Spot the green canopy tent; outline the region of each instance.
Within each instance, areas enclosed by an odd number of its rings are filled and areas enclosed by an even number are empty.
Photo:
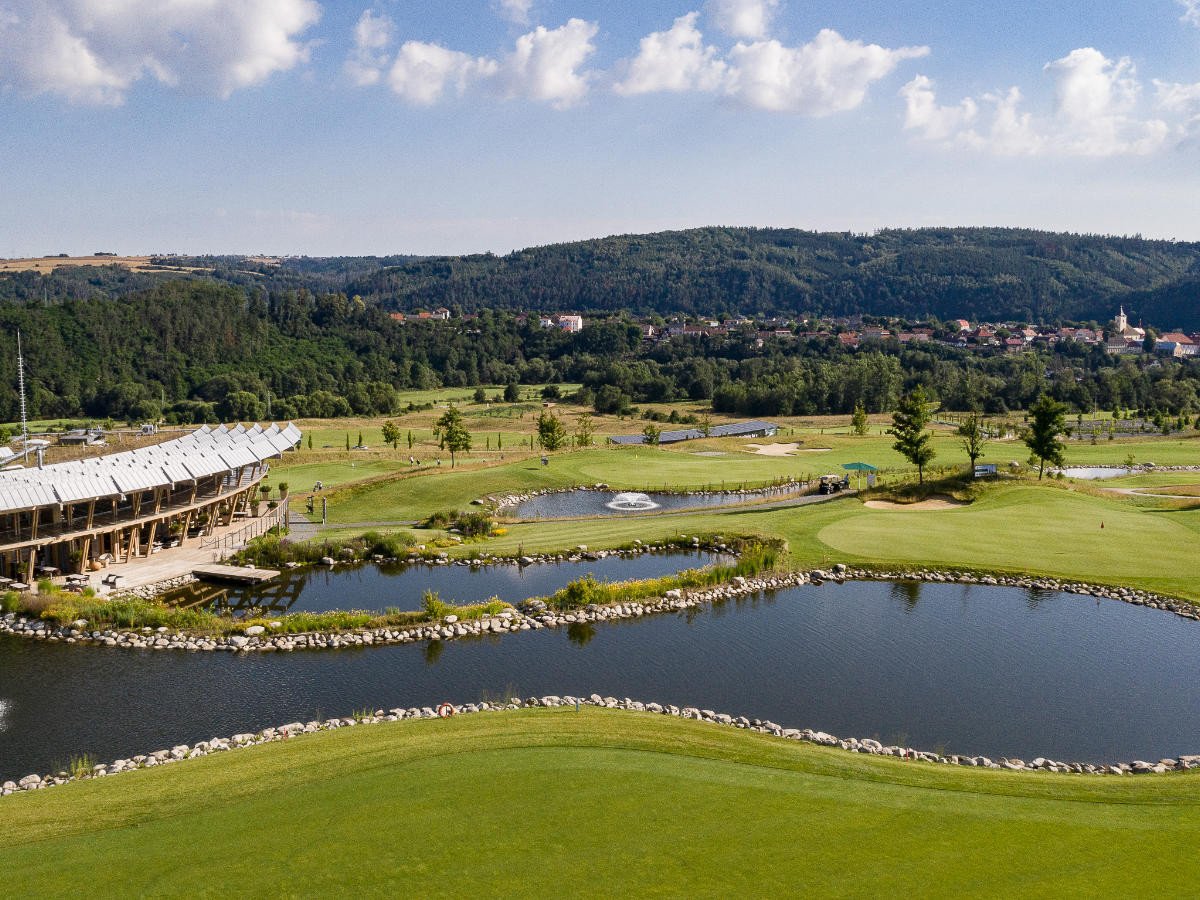
[[[859,477],[858,487],[861,488],[861,474],[864,472],[872,473],[878,471],[877,467],[861,462],[854,462],[843,464],[842,468],[846,470],[856,472]]]

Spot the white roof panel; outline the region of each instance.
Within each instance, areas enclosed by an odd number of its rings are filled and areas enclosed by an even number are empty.
[[[290,422],[284,428],[274,422],[266,429],[256,423],[249,429],[239,423],[233,428],[203,426],[171,440],[143,448],[35,468],[0,470],[0,512],[76,502],[175,484],[222,473],[279,455],[296,444],[302,433]]]

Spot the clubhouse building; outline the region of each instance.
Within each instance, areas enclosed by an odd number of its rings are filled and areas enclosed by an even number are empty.
[[[290,424],[202,427],[178,438],[138,449],[68,462],[0,470],[0,581],[30,584],[40,575],[82,573],[204,539],[216,529],[248,515],[255,493],[270,469],[267,461],[297,447],[301,437],[300,430]]]

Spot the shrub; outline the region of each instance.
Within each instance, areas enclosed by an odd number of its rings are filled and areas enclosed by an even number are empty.
[[[91,775],[97,762],[93,757],[85,753],[77,756],[73,756],[68,763],[67,770],[70,776],[76,778],[80,778]]]
[[[0,613],[15,613],[20,609],[21,603],[20,594],[15,591],[8,591],[0,595]]]
[[[439,620],[452,613],[454,609],[452,605],[441,600],[437,591],[426,589],[422,596],[422,607],[426,615],[432,620]]]

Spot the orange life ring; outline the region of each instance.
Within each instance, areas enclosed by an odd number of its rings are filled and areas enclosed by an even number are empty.
[[[447,718],[453,716],[455,712],[453,705],[447,702],[444,702],[438,706],[436,711],[438,716],[442,718]]]

